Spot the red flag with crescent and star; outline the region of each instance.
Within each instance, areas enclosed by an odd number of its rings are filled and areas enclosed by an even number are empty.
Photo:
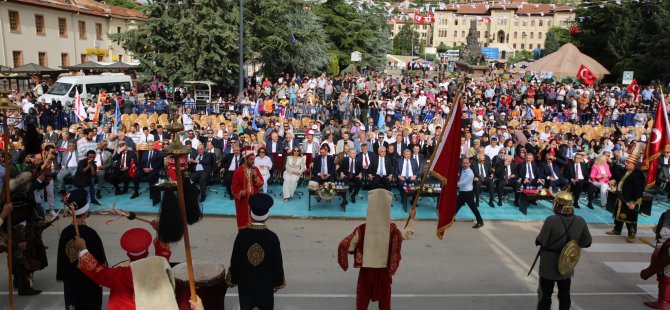
[[[643,161],[643,168],[648,166],[648,171],[646,183],[646,189],[654,187],[657,176],[658,168],[658,159],[663,151],[670,143],[670,124],[667,115],[667,108],[664,96],[661,94],[661,100],[658,105],[657,111],[652,131],[650,137],[647,141],[647,145],[645,149]]]
[[[433,175],[442,182],[442,186],[438,204],[438,219],[437,236],[441,241],[445,232],[453,223],[457,210],[456,206],[457,202],[457,188],[459,167],[462,111],[461,113],[461,104],[456,104],[455,109],[451,113],[444,128],[438,145],[433,160],[430,165],[430,170]]]
[[[627,91],[630,93],[634,94],[634,101],[637,101],[638,95],[639,97],[640,88],[636,80],[634,78],[627,88]]]
[[[581,80],[584,83],[591,86],[593,85],[597,78],[596,77],[591,70],[584,65],[581,65],[577,73],[577,78]]]

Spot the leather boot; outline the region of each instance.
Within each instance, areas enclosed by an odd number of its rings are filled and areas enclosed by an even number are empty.
[[[667,277],[659,275],[657,277],[659,284],[658,300],[654,302],[644,302],[644,305],[650,308],[667,310],[670,303],[670,277]]]

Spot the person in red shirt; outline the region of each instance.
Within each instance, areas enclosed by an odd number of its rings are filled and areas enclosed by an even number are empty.
[[[128,310],[157,309],[168,310],[177,309],[177,305],[170,272],[160,272],[166,270],[171,271],[168,262],[171,255],[171,250],[169,245],[155,238],[153,240],[156,256],[148,257],[149,247],[152,242],[152,236],[147,230],[140,228],[133,228],[123,234],[120,241],[121,247],[126,251],[130,261],[123,263],[116,267],[109,267],[100,263],[87,251],[84,239],[75,237],[75,244],[79,251],[79,260],[77,267],[90,278],[99,285],[110,288],[110,294],[107,309],[114,310]],[[151,225],[157,230],[158,222],[154,220]]]

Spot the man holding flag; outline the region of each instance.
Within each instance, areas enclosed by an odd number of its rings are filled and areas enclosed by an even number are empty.
[[[658,173],[658,159],[666,147],[666,146],[670,144],[670,122],[668,121],[667,106],[663,94],[660,102],[659,102],[653,128],[650,137],[647,141],[647,145],[645,148],[643,167],[648,167],[648,172],[645,184],[647,189],[654,187]],[[635,80],[630,84],[637,86]]]

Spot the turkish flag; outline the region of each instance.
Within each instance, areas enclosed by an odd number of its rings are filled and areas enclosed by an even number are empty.
[[[626,90],[630,93],[634,94],[634,101],[638,101],[637,100],[640,90],[640,88],[636,80],[634,79],[629,85]]]
[[[414,21],[417,23],[424,23],[425,19],[422,15],[415,12],[414,13]]]
[[[584,83],[588,85],[593,85],[597,78],[596,77],[590,69],[588,69],[585,65],[581,65],[577,73],[577,78],[581,80]]]
[[[431,23],[435,22],[435,18],[433,13],[430,12],[429,11],[425,17],[425,20],[426,22]]]
[[[136,175],[137,168],[133,158],[131,161],[128,174],[130,178],[134,179]]]
[[[647,141],[647,145],[645,149],[643,160],[643,167],[648,167],[648,171],[646,183],[646,189],[654,187],[657,176],[658,168],[658,158],[670,142],[670,123],[668,122],[666,102],[664,97],[661,96],[662,99],[658,106],[653,128],[650,136]]]
[[[457,188],[460,157],[461,121],[461,105],[457,104],[455,109],[450,114],[434,156],[433,160],[430,164],[430,170],[433,175],[442,182],[441,192],[438,203],[438,220],[437,235],[438,239],[442,239],[446,230],[452,225],[457,211],[456,207],[457,201]]]

